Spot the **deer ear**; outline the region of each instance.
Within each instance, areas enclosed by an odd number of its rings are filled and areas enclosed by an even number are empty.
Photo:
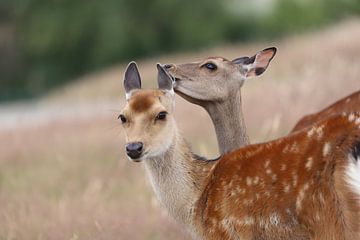
[[[137,66],[135,62],[130,62],[127,67],[124,76],[124,86],[127,98],[128,99],[130,92],[135,89],[141,89],[141,80],[139,72]]]
[[[174,93],[173,86],[173,80],[172,78],[165,70],[161,65],[161,64],[158,63],[157,65],[158,73],[158,85],[159,89],[170,91],[172,93]]]
[[[259,52],[255,55],[251,57],[242,57],[232,60],[233,63],[238,65],[242,68],[244,72],[245,78],[246,79],[260,75],[266,70],[270,62],[273,58],[275,56],[277,49],[274,47],[270,47],[272,48],[267,48]]]

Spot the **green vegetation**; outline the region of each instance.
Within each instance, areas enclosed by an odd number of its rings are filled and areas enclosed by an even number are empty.
[[[324,25],[350,15],[360,14],[360,2],[356,0],[273,0],[270,11],[260,11],[261,6],[247,10],[247,6],[252,2],[264,2],[262,1],[229,1],[203,0],[193,1],[175,0],[171,1],[165,0],[110,0],[96,1],[74,0],[1,0],[0,5],[0,65],[1,79],[0,100],[38,96],[49,89],[72,79],[88,71],[92,71],[122,61],[128,61],[140,57],[153,55],[165,52],[180,51],[210,46],[220,42],[242,41],[258,38],[271,38]]]

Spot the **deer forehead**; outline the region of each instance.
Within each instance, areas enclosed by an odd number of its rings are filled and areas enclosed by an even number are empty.
[[[166,95],[163,91],[157,90],[136,90],[131,96],[131,97],[128,102],[127,107],[131,112],[138,113],[144,113],[150,111],[151,109],[158,108],[166,108],[168,104],[167,103]]]
[[[211,62],[221,66],[224,65],[228,64],[226,63],[231,63],[230,61],[222,57],[214,56],[213,57],[209,57],[197,63],[200,67],[201,66],[207,63]]]
[[[218,56],[211,56],[207,58],[206,57],[205,61],[210,60],[222,62],[226,62],[230,61],[225,58]]]
[[[181,68],[195,67],[199,67],[199,68],[205,64],[210,62],[218,65],[222,65],[227,63],[231,63],[232,62],[222,57],[208,57],[200,61],[198,61],[187,63],[176,65],[176,67]]]

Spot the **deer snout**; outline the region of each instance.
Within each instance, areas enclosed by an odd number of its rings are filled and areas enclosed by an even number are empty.
[[[143,143],[141,142],[131,142],[126,144],[126,152],[129,158],[130,157],[132,159],[137,159],[141,156],[143,149]]]

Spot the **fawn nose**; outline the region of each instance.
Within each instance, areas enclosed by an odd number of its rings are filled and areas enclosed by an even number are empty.
[[[143,143],[141,142],[133,142],[126,144],[126,151],[128,156],[132,159],[136,159],[140,157],[143,149]]]

